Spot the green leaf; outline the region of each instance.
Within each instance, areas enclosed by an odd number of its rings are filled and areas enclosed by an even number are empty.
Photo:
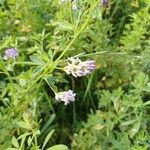
[[[84,94],[83,101],[85,101],[85,97],[86,98],[88,93],[90,90],[93,79],[94,73],[91,74],[93,75],[91,75],[89,80],[88,83],[86,90]]]
[[[23,115],[23,119],[27,124],[31,124],[29,122],[28,114],[26,113],[25,113]]]
[[[55,84],[55,82],[51,77],[49,78],[45,78],[45,80],[50,87],[50,88],[56,92],[58,91],[57,86],[53,85]]]
[[[12,143],[14,147],[19,148],[19,144],[16,138],[15,137],[14,135],[12,138]]]
[[[144,87],[145,87],[148,82],[149,78],[148,75],[144,74],[146,73],[141,72],[140,71],[138,75],[137,75],[132,83],[133,86],[137,89],[141,90],[142,91]]]
[[[52,62],[53,58],[53,54],[52,50],[49,50],[48,53],[48,55]]]
[[[54,132],[54,128],[52,131],[51,130],[47,136],[46,136],[42,149],[44,149],[44,148],[49,140],[50,140],[51,137]]]
[[[135,123],[133,127],[130,131],[129,134],[130,138],[133,138],[135,135],[139,130],[140,126],[140,122],[136,123]]]
[[[111,139],[111,143],[115,146],[116,149],[121,150],[122,148],[122,144],[118,141],[114,139]]]
[[[41,134],[43,134],[50,126],[54,120],[56,116],[55,114],[52,114],[49,118],[48,120],[44,126],[41,130]]]
[[[41,135],[39,134],[41,133],[40,130],[37,130],[33,132],[33,136]]]
[[[30,135],[27,142],[28,144],[28,146],[30,146],[33,138],[31,138]]]
[[[30,58],[33,62],[39,65],[44,65],[46,63],[44,61],[39,58],[39,57],[35,55],[31,55]]]
[[[49,26],[53,25],[51,26],[57,26],[59,30],[65,31],[69,31],[74,29],[74,25],[66,21],[67,22],[65,22],[51,21],[51,24],[46,24]]]
[[[23,121],[20,121],[16,124],[23,128],[30,130],[32,128],[31,125]]]
[[[150,100],[148,101],[143,104],[144,106],[149,105],[150,105]]]
[[[33,77],[35,77],[41,73],[45,68],[45,66],[40,65],[36,67],[33,71]]]
[[[137,119],[133,119],[133,120],[126,121],[121,123],[121,126],[126,126],[134,123],[138,120]]]
[[[68,22],[61,22],[59,25],[60,30],[64,30],[67,31],[75,29],[74,28],[74,26]]]
[[[18,141],[19,140],[23,138],[26,138],[27,136],[31,134],[32,133],[27,133],[27,132],[23,134],[18,137]]]
[[[67,146],[60,144],[58,145],[56,145],[51,147],[45,150],[69,150]]]

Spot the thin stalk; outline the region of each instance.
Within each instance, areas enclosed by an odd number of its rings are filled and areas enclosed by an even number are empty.
[[[27,65],[39,65],[37,63],[31,62],[15,62],[14,65],[20,65],[18,64]]]
[[[76,121],[76,110],[75,103],[73,103],[73,123],[77,122]]]
[[[119,3],[122,1],[117,1],[117,3],[113,12],[112,11],[112,15],[111,15],[109,20],[111,21],[115,14],[119,6]]]
[[[46,99],[47,100],[51,110],[52,110],[53,113],[55,113],[53,106],[48,96],[48,95],[44,89],[43,90],[44,94]]]
[[[85,100],[85,99],[90,89],[92,82],[94,74],[93,72],[92,75],[91,75],[86,89],[83,99],[84,102]]]
[[[90,12],[86,21],[79,31],[78,30],[77,34],[75,34],[74,38],[72,40],[65,49],[56,60],[55,62],[57,62],[61,59],[71,46],[80,34],[85,28],[87,25],[90,19],[90,18],[92,11],[90,8]]]
[[[38,144],[36,134],[34,138],[35,144],[38,148]]]
[[[73,103],[73,123],[77,122],[76,121],[76,110],[75,103]],[[73,78],[71,76],[72,86],[73,92],[75,90],[75,86]]]

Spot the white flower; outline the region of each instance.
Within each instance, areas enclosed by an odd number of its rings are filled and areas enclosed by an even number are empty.
[[[91,60],[87,61],[83,61],[83,62],[78,58],[71,58],[73,57],[69,58],[69,60],[68,64],[64,69],[64,70],[67,74],[71,74],[75,77],[79,77],[84,76],[91,73],[94,69],[95,71],[96,66],[95,65],[95,61]]]
[[[69,104],[71,102],[75,101],[75,98],[76,94],[72,92],[74,91],[71,90],[66,91],[60,92],[55,94],[55,99],[58,101],[63,101],[65,105]]]

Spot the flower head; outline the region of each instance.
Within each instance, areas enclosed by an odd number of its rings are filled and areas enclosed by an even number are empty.
[[[71,90],[66,91],[60,92],[55,94],[55,99],[58,101],[63,101],[65,105],[69,104],[71,102],[75,101],[75,98],[76,94],[72,92],[74,91]]]
[[[16,48],[12,48],[8,49],[5,51],[4,58],[6,60],[10,58],[16,58],[18,56],[18,52]]]
[[[64,69],[67,74],[71,74],[75,77],[79,77],[84,76],[91,73],[94,69],[95,71],[96,66],[95,65],[95,61],[91,60],[87,61],[82,61],[78,58],[69,58],[69,60],[68,65],[64,68],[66,69]]]
[[[108,0],[101,0],[101,2],[103,6],[107,6],[108,4]]]

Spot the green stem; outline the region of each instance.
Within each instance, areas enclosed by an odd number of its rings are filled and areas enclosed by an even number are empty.
[[[23,65],[39,65],[37,63],[31,62],[15,62],[14,65],[22,64]]]
[[[55,112],[52,104],[50,99],[49,98],[49,97],[45,90],[43,88],[43,90],[45,97],[49,104],[50,108],[55,115]]]
[[[75,103],[73,103],[73,123],[77,122],[76,121],[76,110]]]
[[[76,110],[75,103],[73,103],[73,125],[76,121]],[[75,84],[73,78],[71,76],[72,86],[73,92],[75,89]]]
[[[85,99],[90,89],[92,82],[94,74],[93,72],[92,75],[91,75],[86,89],[83,99],[84,102],[85,100]]]
[[[77,33],[72,40],[65,49],[56,60],[55,62],[57,62],[61,59],[72,45],[77,38],[83,30],[84,30],[88,23],[90,19],[91,13],[92,12],[90,8],[90,12],[86,21],[81,28]],[[57,63],[57,64],[58,64],[59,63]]]

